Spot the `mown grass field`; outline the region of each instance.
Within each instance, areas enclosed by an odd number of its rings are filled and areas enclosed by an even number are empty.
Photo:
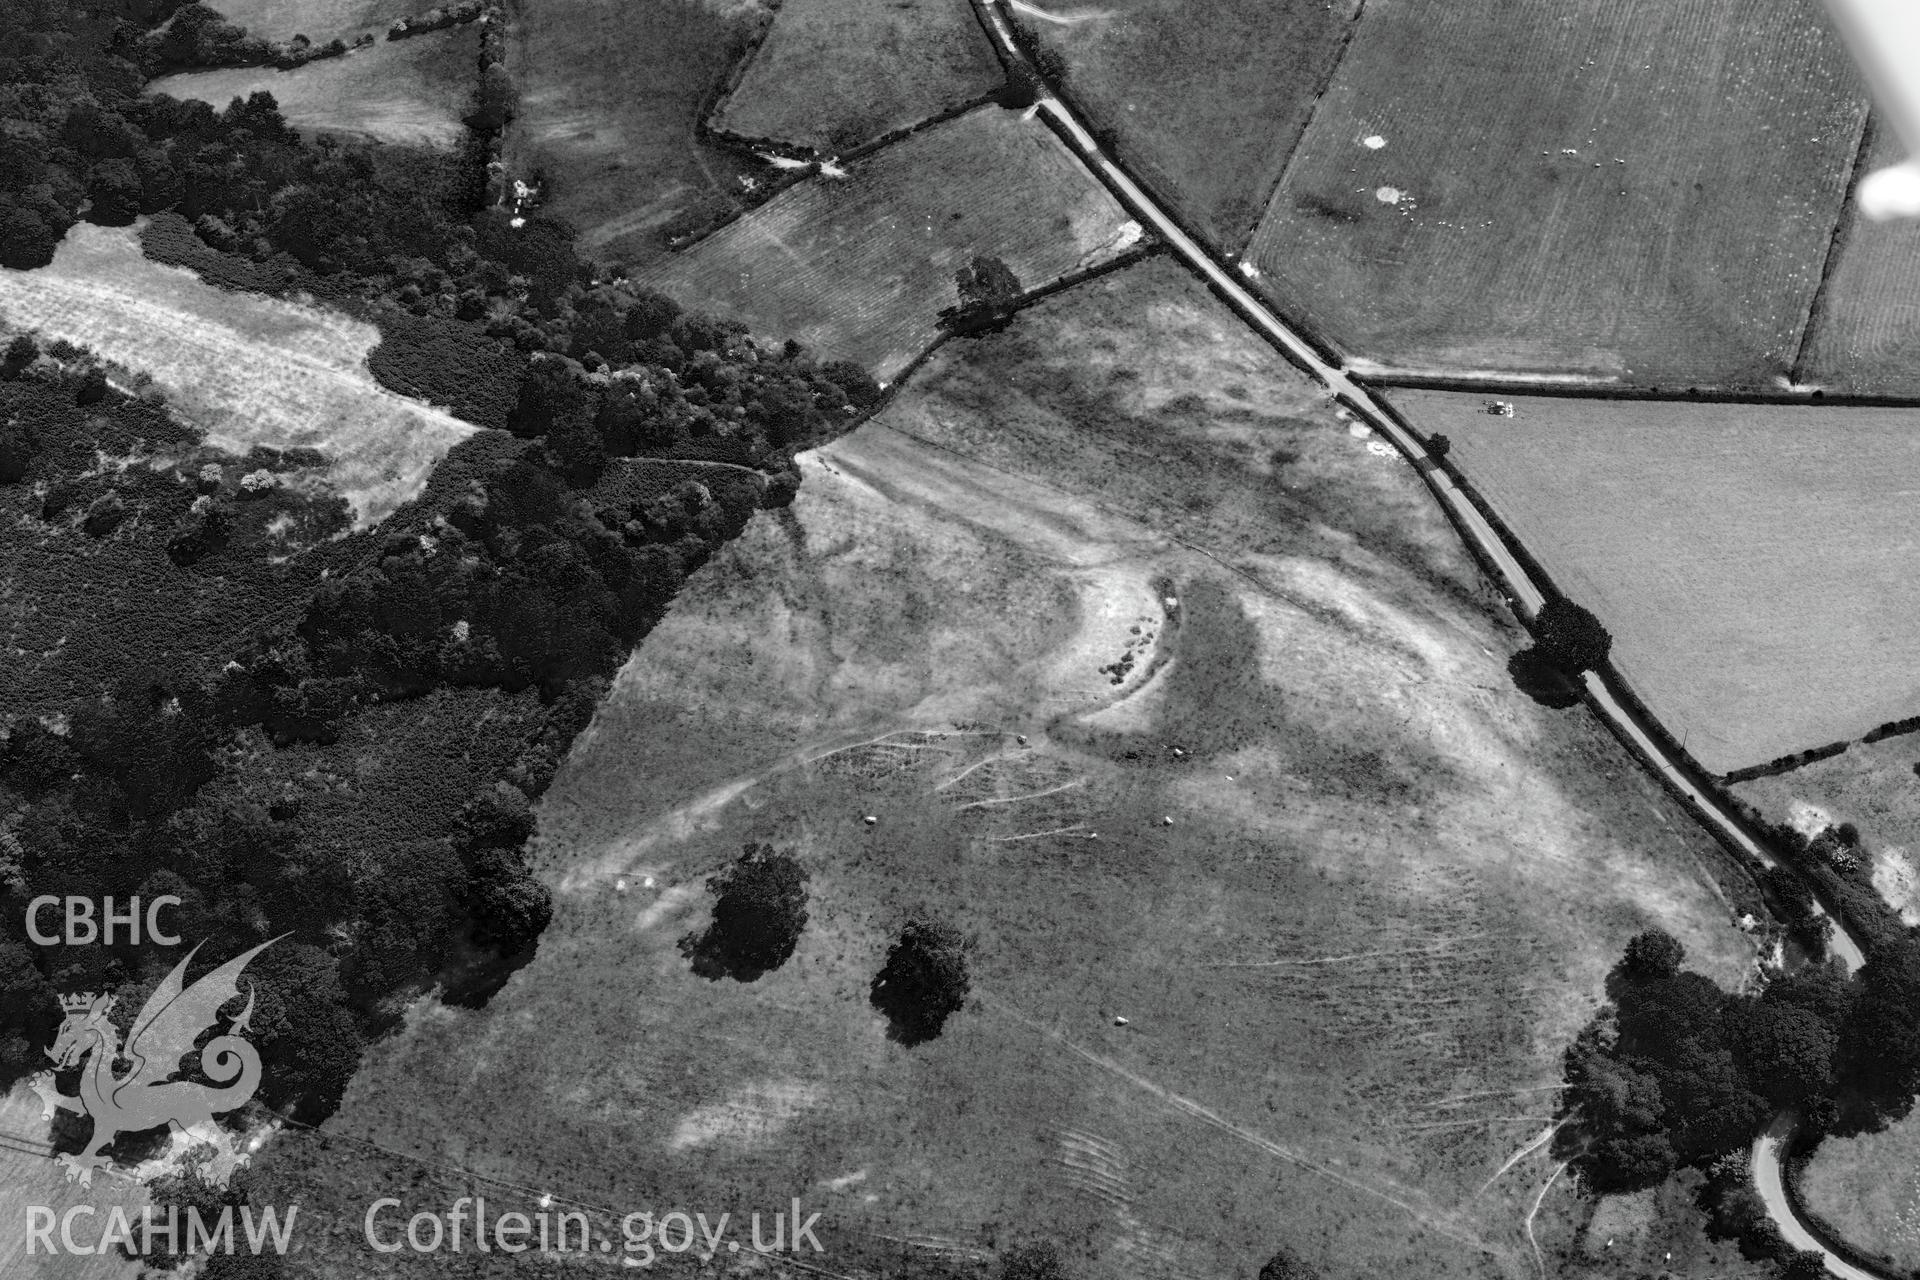
[[[954,272],[980,254],[1000,256],[1028,289],[1108,259],[1125,245],[1129,217],[1042,124],[989,105],[858,161],[844,179],[815,178],[786,191],[687,250],[648,269],[637,278],[689,305],[744,320],[763,338],[798,340],[824,355],[857,360],[885,381],[936,340],[939,310],[958,301]]]
[[[1408,391],[1390,397],[1422,432],[1445,434],[1453,443],[1452,460],[1570,597],[1592,609],[1612,631],[1615,662],[1660,719],[1704,767],[1719,774],[1867,732],[1879,724],[1920,713],[1911,673],[1920,662],[1920,640],[1911,627],[1920,589],[1912,574],[1911,480],[1920,461],[1920,418],[1906,410],[1511,397],[1513,418],[1488,415],[1485,395]]]
[[[994,90],[1003,80],[1002,70],[967,0],[786,0],[740,83],[713,115],[713,125],[733,133],[831,151],[845,150],[895,130],[911,126]]]
[[[1347,352],[1395,368],[1577,373],[1660,387],[1764,385],[1791,366],[1838,214],[1866,104],[1850,60],[1816,0],[1719,0],[1693,5],[1595,0],[1560,6],[1386,0],[1370,5],[1247,251],[1274,297]]]
[[[521,0],[508,33],[508,67],[521,94],[520,113],[507,132],[505,158],[514,177],[546,179],[548,209],[579,229],[581,249],[604,261],[638,262],[663,252],[662,229],[678,219],[704,219],[739,207],[742,177],[762,172],[763,165],[699,138],[700,116],[729,71],[756,6],[709,4],[696,0],[651,0],[637,4],[608,4],[600,0]]]
[[[1871,1254],[1885,1256],[1898,1268],[1920,1269],[1920,1117],[1910,1117],[1881,1132],[1849,1139],[1826,1139],[1806,1166],[1799,1186],[1807,1208],[1829,1225],[1841,1238]]]
[[[392,43],[385,41],[288,71],[265,68],[229,68],[173,74],[149,82],[148,91],[180,98],[199,98],[221,109],[232,99],[263,90],[273,95],[288,123],[302,130],[362,137],[384,142],[451,147],[458,143],[477,77],[478,30],[471,24]]]
[[[1182,0],[1050,0],[1037,6],[1048,18],[1018,7],[1014,11],[1042,43],[1057,50],[1068,64],[1068,88],[1118,140],[1118,153],[1148,180],[1158,196],[1182,211],[1213,243],[1236,250],[1245,244],[1310,117],[1317,98],[1338,59],[1360,5],[1354,0],[1236,0],[1206,5],[1203,14]]]
[[[1335,1274],[1476,1278],[1530,1273],[1521,1219],[1552,1168],[1538,1152],[1483,1189],[1503,1161],[1547,1125],[1564,1041],[1602,1000],[1601,979],[1628,935],[1654,921],[1678,931],[1707,970],[1732,981],[1749,956],[1706,872],[1716,851],[1587,718],[1549,714],[1513,689],[1502,667],[1518,638],[1490,615],[1470,564],[1409,470],[1350,435],[1319,394],[1170,264],[1154,262],[1041,305],[994,339],[948,345],[879,420],[802,460],[807,480],[789,513],[763,516],[698,576],[629,666],[542,805],[540,851],[558,913],[534,963],[479,1012],[417,1007],[404,1034],[372,1051],[321,1151],[306,1142],[262,1155],[263,1172],[318,1183],[306,1202],[340,1207],[322,1247],[367,1275],[391,1265],[356,1244],[366,1189],[444,1205],[461,1168],[569,1203],[763,1213],[797,1198],[822,1216],[823,1266],[843,1276],[981,1259],[1024,1239],[1056,1242],[1075,1276],[1250,1276],[1283,1243]],[[706,917],[702,879],[752,838],[793,845],[811,873],[811,923],[791,963],[750,985],[694,978],[673,944]],[[918,904],[974,934],[974,1000],[936,1041],[910,1051],[890,1042],[864,995],[893,929]],[[1153,679],[1116,691],[1095,669],[1131,644],[1165,591],[1176,597]],[[330,1160],[363,1138],[440,1164],[418,1185]]]
[[[1920,288],[1920,230],[1908,219],[1871,222],[1849,206],[1841,226],[1837,253],[1818,304],[1797,374],[1802,381],[1860,394],[1909,395],[1920,393],[1920,316],[1912,302]],[[1905,160],[1905,149],[1889,128],[1877,122],[1870,130],[1865,167],[1870,172]]]
[[[128,378],[145,372],[167,396],[170,405],[204,432],[207,445],[243,455],[253,446],[318,449],[330,459],[328,478],[363,525],[376,522],[416,494],[440,456],[475,429],[427,406],[379,388],[365,368],[364,355],[379,340],[376,329],[340,314],[261,296],[228,292],[203,283],[191,271],[159,265],[143,257],[133,228],[109,229],[80,223],[69,232],[50,266],[30,272],[0,270],[0,323],[77,343],[125,370]]]

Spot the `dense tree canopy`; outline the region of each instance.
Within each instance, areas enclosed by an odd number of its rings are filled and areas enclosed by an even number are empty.
[[[870,988],[870,1003],[888,1019],[890,1035],[905,1045],[914,1045],[937,1038],[949,1017],[964,1006],[969,987],[965,938],[950,925],[918,917],[907,921]]]
[[[695,972],[712,979],[727,977],[746,983],[780,967],[791,957],[807,924],[807,873],[792,855],[765,844],[748,844],[741,857],[708,879],[708,888],[715,898],[711,922],[705,932],[689,935],[681,941],[682,951],[692,959]]]
[[[1529,626],[1536,645],[1545,656],[1568,672],[1591,670],[1605,662],[1611,649],[1611,636],[1595,615],[1583,607],[1556,594],[1549,599]]]

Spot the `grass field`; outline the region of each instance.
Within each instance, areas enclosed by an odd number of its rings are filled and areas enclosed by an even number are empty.
[[[272,94],[289,124],[304,130],[362,137],[384,142],[453,147],[459,140],[477,76],[478,32],[471,24],[392,43],[387,41],[288,71],[265,68],[232,68],[174,74],[151,81],[147,89],[179,98],[197,98],[222,108],[231,100],[262,89]]]
[[[832,151],[844,150],[932,117],[995,89],[1003,80],[1002,70],[967,0],[787,0],[739,85],[714,115],[713,124],[732,133]]]
[[[1000,256],[1029,289],[1109,258],[1126,244],[1128,216],[1043,125],[990,105],[876,153],[855,165],[845,179],[816,178],[788,190],[692,247],[650,268],[639,278],[688,305],[744,320],[763,338],[796,338],[822,354],[857,360],[887,380],[920,354],[939,335],[937,311],[958,301],[953,273],[979,253]]]
[[[1206,5],[1204,18],[1182,0],[1112,0],[1108,3],[1050,2],[1016,11],[1039,40],[1058,51],[1069,65],[1068,87],[1119,140],[1118,153],[1215,243],[1236,250],[1244,244],[1310,118],[1317,97],[1338,58],[1360,5],[1354,0],[1233,0]]]
[[[1877,1134],[1847,1139],[1826,1138],[1806,1167],[1799,1187],[1807,1207],[1848,1242],[1868,1252],[1888,1257],[1896,1267],[1920,1271],[1920,1115],[1912,1116]]]
[[[547,180],[548,209],[576,225],[583,249],[606,261],[640,262],[663,251],[661,228],[679,219],[738,207],[742,178],[762,171],[758,162],[700,140],[697,130],[711,93],[725,79],[753,6],[707,4],[697,0],[650,0],[636,4],[609,4],[601,0],[520,0],[508,38],[508,66],[521,93],[520,114],[508,131],[505,158],[514,177],[541,176]]]
[[[1717,851],[1584,715],[1552,715],[1515,691],[1502,668],[1518,638],[1488,613],[1473,568],[1409,470],[1350,435],[1318,393],[1170,264],[1155,261],[1042,304],[994,339],[948,345],[877,422],[801,460],[807,480],[788,514],[764,515],[697,577],[626,670],[541,807],[539,847],[558,913],[535,962],[480,1012],[416,1007],[406,1032],[372,1052],[321,1152],[307,1141],[264,1153],[263,1165],[340,1219],[324,1248],[358,1276],[386,1265],[354,1243],[368,1190],[444,1205],[467,1170],[562,1202],[766,1212],[797,1197],[822,1216],[823,1266],[837,1274],[911,1274],[897,1254],[962,1261],[1032,1238],[1058,1243],[1074,1276],[1249,1276],[1283,1243],[1336,1274],[1474,1278],[1533,1274],[1520,1223],[1551,1168],[1538,1151],[1482,1186],[1550,1117],[1564,1040],[1599,1004],[1603,974],[1630,933],[1655,921],[1676,930],[1715,976],[1735,980],[1751,954],[1702,868]],[[673,946],[707,911],[700,880],[751,838],[793,844],[811,872],[811,923],[791,963],[751,985],[695,979]],[[974,1000],[935,1042],[910,1051],[888,1041],[864,994],[891,931],[919,903],[974,934]],[[340,1154],[364,1138],[442,1164],[369,1173]],[[1155,675],[1114,687],[1096,669],[1150,634]]]
[[[1841,229],[1839,248],[1823,291],[1798,372],[1801,380],[1854,393],[1897,395],[1920,394],[1920,313],[1912,303],[1920,284],[1920,230],[1908,219],[1872,222],[1849,208]],[[1871,129],[1865,165],[1868,171],[1889,166],[1906,159],[1904,148],[1890,129],[1876,123]]]
[[[1816,0],[1715,0],[1693,5],[1595,0],[1559,6],[1384,0],[1366,14],[1247,251],[1273,295],[1346,351],[1396,368],[1571,372],[1660,386],[1767,384],[1791,365],[1839,210],[1865,105],[1849,59]]]
[[[1920,736],[1901,735],[1870,744],[1855,743],[1845,753],[1796,768],[1789,772],[1736,784],[1734,792],[1775,821],[1789,821],[1812,808],[1830,824],[1852,822],[1862,834],[1876,888],[1890,905],[1904,913],[1909,924],[1920,924],[1920,844],[1920,777],[1916,777],[1915,765],[1920,762]]]
[[[377,385],[365,368],[364,355],[379,340],[375,328],[326,310],[207,286],[190,271],[160,265],[143,258],[133,229],[105,229],[82,223],[70,230],[50,267],[30,272],[0,270],[0,323],[80,344],[127,371],[150,375],[174,408],[204,431],[206,444],[243,455],[253,446],[317,448],[331,460],[329,479],[363,525],[375,522],[417,493],[437,459],[475,429],[428,406],[399,397]]]
[[[250,34],[274,41],[286,41],[296,34],[303,34],[318,45],[337,37],[351,42],[358,35],[371,32],[383,39],[388,26],[396,19],[435,7],[420,0],[221,0],[215,7],[227,20],[245,27]]]
[[[1514,417],[1487,415],[1483,395],[1409,391],[1391,397],[1421,431],[1450,437],[1454,462],[1569,596],[1594,610],[1612,631],[1616,663],[1659,718],[1704,767],[1719,774],[1863,733],[1920,711],[1911,673],[1920,662],[1920,638],[1910,626],[1920,589],[1911,571],[1911,478],[1920,462],[1920,418],[1906,410],[1641,402],[1513,397]]]

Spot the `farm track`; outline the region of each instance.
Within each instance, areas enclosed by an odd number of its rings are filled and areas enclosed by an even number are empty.
[[[1034,107],[1088,169],[1131,213],[1160,236],[1236,314],[1291,361],[1320,381],[1337,401],[1389,441],[1419,473],[1469,548],[1499,578],[1509,602],[1523,623],[1538,614],[1552,586],[1523,563],[1526,552],[1469,499],[1427,454],[1423,444],[1371,391],[1325,357],[1234,278],[1229,269],[1148,196],[1127,171],[1101,148],[1088,130],[1054,94],[1046,91]],[[1672,743],[1665,729],[1640,706],[1618,674],[1610,669],[1583,673],[1587,704],[1713,835],[1734,850],[1771,867],[1778,861],[1712,789],[1703,772]],[[1834,1253],[1795,1212],[1784,1193],[1766,1196],[1779,1182],[1778,1149],[1794,1126],[1794,1117],[1784,1114],[1752,1148],[1753,1170],[1773,1218],[1790,1240],[1821,1253],[1830,1272],[1847,1280],[1892,1280],[1862,1270]],[[995,0],[973,0],[975,8],[1006,64],[1024,66],[1039,80]],[[1834,912],[1832,949],[1850,973],[1862,967],[1866,955],[1841,916]]]

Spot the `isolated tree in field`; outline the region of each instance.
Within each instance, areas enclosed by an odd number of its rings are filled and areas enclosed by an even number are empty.
[[[949,1017],[963,1007],[970,987],[964,937],[949,925],[917,917],[907,922],[870,989],[871,1005],[889,1019],[889,1036],[904,1045],[916,1045],[937,1038]]]
[[[1628,976],[1641,980],[1668,979],[1678,973],[1685,958],[1684,945],[1663,930],[1648,930],[1637,935],[1628,942],[1621,968]]]
[[[1531,624],[1531,630],[1536,646],[1544,655],[1569,672],[1589,671],[1606,660],[1611,648],[1611,636],[1597,618],[1585,608],[1558,595],[1550,598]]]
[[[1045,86],[1034,70],[1024,63],[1016,62],[1008,68],[1006,80],[997,98],[998,105],[1008,110],[1023,110],[1034,105],[1045,90]]]
[[[1444,458],[1450,452],[1451,446],[1450,438],[1443,434],[1434,434],[1429,437],[1426,443],[1426,447],[1429,455],[1437,459]]]
[[[1320,1280],[1320,1273],[1305,1262],[1291,1249],[1281,1248],[1261,1269],[1257,1280]]]
[[[942,323],[954,332],[971,336],[1000,331],[1014,314],[1014,307],[1024,291],[1022,283],[1002,259],[987,255],[978,255],[954,273],[958,302],[940,313]]]
[[[694,972],[711,980],[726,976],[747,983],[781,966],[791,957],[807,922],[807,873],[792,855],[765,844],[747,844],[741,857],[706,882],[715,899],[711,923],[703,933],[686,935],[680,942],[681,951],[691,959]]]

